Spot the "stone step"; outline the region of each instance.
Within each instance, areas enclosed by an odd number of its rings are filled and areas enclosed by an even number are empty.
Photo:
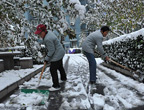
[[[22,78],[21,79],[16,81],[16,82],[12,84],[0,91],[0,102],[3,102],[8,95],[10,94],[19,87],[19,85],[23,84],[24,82],[29,80],[37,74],[41,72],[42,68],[41,66],[40,68],[39,68],[36,70],[32,72],[26,76]]]

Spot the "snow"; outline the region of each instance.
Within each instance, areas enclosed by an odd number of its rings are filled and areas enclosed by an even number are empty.
[[[86,89],[88,85],[89,77],[89,66],[88,62],[86,58],[83,54],[66,54],[63,59],[63,61],[64,65],[68,57],[69,57],[67,76],[68,79],[65,85],[65,87],[64,91],[60,92],[60,94],[63,98],[63,102],[60,107],[61,110],[66,109],[90,109],[92,104],[94,105],[94,109],[112,110],[116,110],[124,108],[128,109],[142,105],[144,105],[144,84],[123,75],[122,74],[101,65],[100,64],[104,61],[100,58],[96,58],[97,64],[97,74],[98,78],[97,81],[98,83],[103,85],[104,87],[104,95],[96,93],[94,93],[92,97],[92,95],[87,94]],[[48,106],[48,102],[46,101],[48,97],[45,97],[40,94],[36,93],[26,94],[20,92],[19,94],[14,94],[10,96],[10,100],[9,100],[5,103],[0,103],[0,107],[11,106],[19,107],[24,106],[26,107],[26,110],[33,110],[34,108],[38,108],[34,110],[39,110],[41,106],[45,110],[46,110],[47,106]],[[8,70],[0,73],[0,83],[1,84],[0,89],[1,90],[5,88],[32,72],[38,68],[42,67],[44,65],[34,65],[34,68],[28,69],[12,70]],[[135,38],[135,36],[142,35],[144,36],[144,29],[141,29],[141,30],[112,39],[104,42],[104,44],[110,44],[117,41],[125,40],[129,38]],[[52,86],[52,79],[50,73],[49,67],[47,67],[44,73],[39,86],[43,86],[50,87]],[[26,82],[24,82],[24,84],[19,86],[21,90],[21,88],[25,88],[33,89],[37,88],[37,86],[39,79],[40,74],[35,75],[30,81]],[[37,105],[44,99],[46,105],[40,106]],[[67,100],[71,97],[71,101]],[[13,102],[15,104],[10,104]],[[5,52],[8,53],[12,53],[10,52]]]
[[[4,61],[2,60],[4,59],[0,59],[0,62]]]
[[[60,93],[63,97],[63,103],[62,103],[60,108],[75,109],[87,109],[91,107],[90,103],[94,103],[94,108],[97,109],[103,108],[103,110],[114,110],[118,109],[121,105],[118,103],[121,102],[124,107],[128,109],[137,106],[142,105],[144,104],[143,100],[144,96],[140,97],[137,96],[137,93],[142,94],[144,94],[144,84],[136,81],[117,72],[108,68],[104,67],[100,64],[104,61],[100,58],[96,58],[97,64],[98,67],[103,69],[108,74],[103,73],[105,72],[98,70],[97,69],[98,81],[98,82],[105,86],[104,91],[104,95],[103,95],[96,93],[92,96],[89,96],[86,92],[85,86],[83,85],[87,85],[89,78],[89,72],[87,59],[81,54],[66,54],[63,61],[65,62],[69,55],[70,59],[69,60],[68,72],[68,76],[67,74],[68,81],[66,82],[65,89],[64,91]],[[21,93],[17,95],[12,95],[10,98],[16,103],[15,105],[16,107],[20,107],[20,105],[26,106],[27,110],[31,110],[35,107],[43,100],[43,96],[40,94],[35,93],[27,94]],[[29,69],[13,70],[2,72],[0,79],[0,84],[4,85],[0,86],[0,90],[1,90],[17,80],[21,79],[20,78],[19,75],[21,75],[21,77],[25,76],[26,74],[40,66],[36,65],[35,65],[33,69]],[[51,77],[49,70],[49,66],[45,71],[41,80],[40,85],[41,86],[46,86],[51,87],[52,84]],[[31,81],[26,82],[22,85],[20,85],[20,88],[26,87],[31,89],[35,89],[37,86],[40,73],[30,80]],[[11,106],[10,101],[7,101],[6,104],[0,103],[0,107],[7,106]],[[69,102],[67,98],[69,97],[76,97]],[[116,80],[114,80],[110,77],[107,74],[112,75],[112,76],[116,77]],[[47,107],[45,106],[38,106],[41,107]],[[107,103],[110,102],[111,104]]]
[[[21,57],[23,58],[19,58],[19,60],[25,60],[32,59],[32,57]]]
[[[41,67],[43,66],[41,65],[33,65],[33,68],[29,69],[25,69],[15,70],[7,70],[0,73],[0,81],[1,87],[0,85],[0,90],[2,90],[7,87],[11,84],[19,80],[27,75]]]
[[[84,15],[86,11],[86,9],[84,5],[81,5],[80,1],[78,0],[70,0],[69,3],[72,4],[76,4],[74,5],[75,7],[75,8],[79,13],[80,18],[83,19],[84,19]]]
[[[122,35],[119,37],[114,38],[103,42],[104,45],[111,45],[109,44],[113,43],[121,41],[124,41],[128,39],[136,39],[136,37],[140,35],[144,36],[144,28],[143,28],[139,30],[131,33]]]
[[[22,52],[18,51],[13,51],[11,52],[0,52],[0,55],[6,54],[10,54],[14,53],[19,54]]]
[[[43,98],[43,96],[42,96],[38,93],[32,93],[28,94],[22,93],[14,99],[17,101],[18,101],[19,104],[29,106],[30,105],[34,105],[41,102]]]
[[[14,46],[16,47],[12,47],[0,48],[2,50],[9,49],[10,50],[14,50],[15,48],[15,50],[19,49],[17,50],[24,49],[25,49],[25,46]]]

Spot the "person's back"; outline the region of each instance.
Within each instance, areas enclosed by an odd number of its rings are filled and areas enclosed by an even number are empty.
[[[103,36],[100,30],[96,30],[98,31],[93,32],[87,36],[83,43],[82,44],[82,50],[86,52],[94,54],[95,47],[97,44],[97,47],[101,54],[104,54],[105,53],[102,46]]]
[[[55,61],[59,60],[64,56],[65,52],[65,51],[62,45],[58,39],[57,37],[52,31],[48,30],[48,32],[45,37],[44,40],[44,42],[43,42],[48,50],[46,50],[50,52],[48,52],[48,56],[51,56],[51,60],[49,61]]]

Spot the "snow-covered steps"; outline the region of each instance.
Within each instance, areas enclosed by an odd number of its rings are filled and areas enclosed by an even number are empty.
[[[0,78],[0,85],[1,83],[0,90],[0,100],[1,100],[6,96],[17,88],[20,87],[18,86],[24,83],[24,81],[28,81],[29,80],[34,76],[41,71],[42,67],[42,65],[34,65],[34,67],[30,69],[13,70],[9,70],[2,72],[1,71]]]

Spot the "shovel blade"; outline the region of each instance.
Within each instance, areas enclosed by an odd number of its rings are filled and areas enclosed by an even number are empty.
[[[41,93],[44,94],[49,95],[49,91],[48,90],[44,90],[34,89],[21,89],[21,92],[26,93],[35,93],[33,92],[37,93]]]
[[[44,90],[34,89],[21,89],[21,93],[22,92],[26,94],[34,93],[38,93],[43,94],[44,97],[43,98],[41,102],[39,103],[43,105],[45,104],[45,98],[44,98],[45,96],[47,100],[49,96],[49,91],[48,90]]]

